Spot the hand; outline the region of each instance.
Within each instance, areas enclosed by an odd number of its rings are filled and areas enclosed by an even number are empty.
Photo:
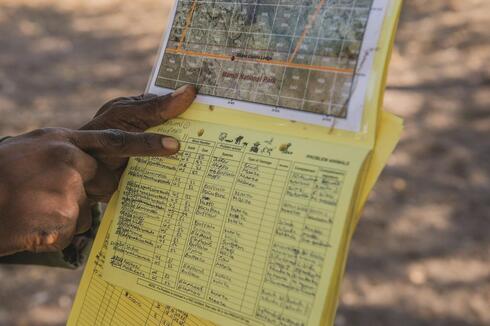
[[[192,103],[196,96],[196,90],[194,86],[188,85],[179,89],[172,94],[160,97],[150,94],[133,97],[124,97],[113,100],[104,105],[95,116],[94,119],[82,127],[81,130],[98,130],[115,129],[133,132],[141,132],[146,130],[151,127],[159,125],[170,119],[178,116],[184,112]],[[103,155],[94,155],[98,162],[99,169],[95,178],[87,184],[86,188],[88,197],[93,200],[101,202],[108,202],[110,198],[117,188],[121,176],[127,164],[128,159],[124,157],[110,157]]]
[[[86,232],[92,224],[90,210],[91,196],[108,198],[116,188],[121,170],[130,156],[160,156],[176,154],[180,146],[175,139],[161,135],[138,132],[148,127],[156,125],[181,113],[190,105],[195,95],[195,88],[187,88],[176,95],[164,97],[144,97],[115,100],[104,106],[94,120],[83,129],[91,129],[120,128],[104,130],[72,130],[57,128],[37,130],[27,134],[12,138],[0,144],[0,256],[23,251],[43,252],[60,250],[69,245],[75,235]]]

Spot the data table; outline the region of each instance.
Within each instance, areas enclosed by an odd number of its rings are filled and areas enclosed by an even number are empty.
[[[128,167],[129,180],[122,194],[122,206],[115,230],[116,237],[111,244],[115,251],[110,263],[113,267],[137,275],[139,285],[184,298],[208,307],[216,306],[238,316],[266,322],[288,313],[304,317],[294,322],[306,323],[319,286],[324,258],[329,248],[330,233],[345,174],[342,170],[277,158],[242,144],[240,138],[230,142],[214,141],[190,137],[183,141],[181,153],[170,158],[138,158]]]

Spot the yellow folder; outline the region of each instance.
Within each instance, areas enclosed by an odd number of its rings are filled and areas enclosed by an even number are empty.
[[[146,325],[172,325],[201,326],[214,325],[212,323],[162,303],[147,298],[113,285],[103,280],[102,271],[106,255],[109,228],[114,218],[119,193],[116,193],[107,208],[94,244],[69,318],[68,325]],[[402,121],[389,113],[383,113],[378,139],[368,171],[365,183],[360,195],[360,204],[355,216],[357,223],[369,194],[397,143],[402,131]],[[336,286],[338,290],[343,272],[344,266],[339,264],[336,277]],[[325,312],[326,325],[332,324],[335,314],[331,312]],[[350,238],[355,228],[354,225],[350,232]],[[338,298],[334,297],[330,300],[337,302]]]
[[[168,158],[132,158],[104,217],[69,320],[70,325],[333,325],[350,242],[369,194],[399,139],[402,129],[401,120],[381,110],[387,69],[402,1],[374,0],[375,4],[385,3],[377,46],[373,48],[371,72],[364,76],[366,89],[359,129],[344,127],[341,112],[326,125],[284,119],[273,111],[261,114],[231,101],[234,108],[209,104],[203,96],[183,116],[150,130],[178,138],[182,145],[181,153]],[[281,62],[249,52],[228,56],[185,47],[186,38],[199,37],[200,26],[188,18],[197,14],[218,17],[214,11],[199,12],[209,8],[197,1],[187,1],[176,7],[173,15],[182,18],[179,41],[172,45],[172,28],[166,44],[168,57],[162,56],[162,66],[154,72],[150,85],[173,82],[164,76],[176,72],[165,66],[165,59],[174,65],[178,56],[226,62],[232,66],[238,61],[245,67],[250,61],[271,67],[285,64],[290,69],[333,70],[327,66],[304,66],[298,61]],[[243,72],[227,72],[225,66],[222,80],[240,80],[242,88],[254,79]],[[312,30],[317,14],[328,2],[319,1],[309,19],[303,22],[305,31]],[[298,44],[306,44],[308,32],[297,35]],[[295,58],[301,54],[303,46],[289,48]],[[266,84],[273,81],[272,77],[261,77],[260,82]],[[380,14],[381,7],[372,6],[372,15]],[[336,69],[338,74],[349,73],[349,68]],[[250,94],[245,91],[239,95],[247,99]],[[278,102],[294,105],[278,97]],[[282,4],[276,4],[276,17]],[[191,63],[186,71],[192,76]],[[291,89],[298,87],[292,82]]]

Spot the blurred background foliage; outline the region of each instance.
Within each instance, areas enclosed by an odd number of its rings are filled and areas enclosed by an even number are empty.
[[[473,326],[490,324],[490,48],[489,42],[490,6],[489,0],[406,0],[394,52],[385,103],[386,109],[403,117],[406,122],[406,130],[401,143],[372,195],[353,243],[343,288],[337,325]],[[43,126],[59,126],[75,128],[90,118],[105,101],[114,97],[137,94],[144,90],[166,21],[166,17],[171,1],[143,0],[0,0],[0,133],[13,135]],[[82,273],[33,267],[0,267],[0,325],[64,325]]]

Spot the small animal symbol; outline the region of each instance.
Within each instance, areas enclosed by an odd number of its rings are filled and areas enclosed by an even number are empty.
[[[235,143],[236,145],[240,145],[244,138],[244,136],[240,136],[235,139]]]
[[[291,153],[290,149],[292,145],[292,143],[286,143],[288,144],[284,144],[279,147],[279,149],[282,153],[287,154],[292,154],[292,151]]]
[[[270,156],[271,156],[273,149],[272,147],[264,147],[261,151],[262,154],[266,154]]]
[[[219,139],[222,143],[223,142],[227,139],[228,135],[227,133],[223,132],[221,133],[220,134]]]
[[[260,142],[255,142],[250,151],[254,153],[258,153],[259,152],[259,148],[261,144]]]

